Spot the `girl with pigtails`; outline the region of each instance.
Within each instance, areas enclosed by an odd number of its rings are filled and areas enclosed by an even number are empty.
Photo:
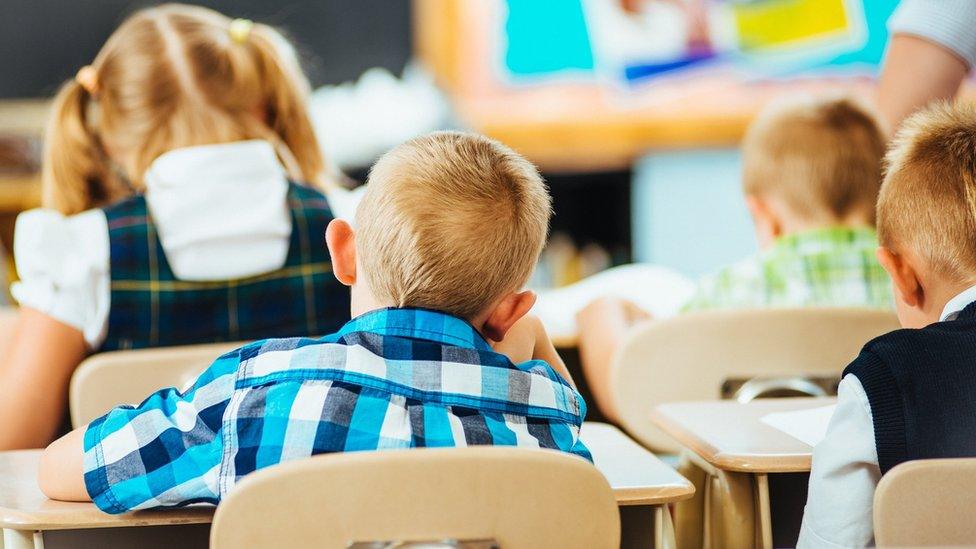
[[[290,44],[273,28],[241,19],[233,20],[206,8],[166,4],[135,13],[116,30],[93,61],[62,87],[55,99],[43,157],[43,208],[23,213],[17,220],[14,251],[20,280],[10,290],[21,306],[13,342],[0,363],[0,449],[42,447],[54,439],[64,422],[69,381],[77,365],[91,353],[111,350],[334,333],[349,316],[349,294],[332,276],[323,234],[333,215],[326,195],[340,191],[330,184],[306,108],[309,87]]]

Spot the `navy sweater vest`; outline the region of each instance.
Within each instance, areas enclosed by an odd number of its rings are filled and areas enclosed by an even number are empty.
[[[918,459],[960,457],[976,457],[976,302],[966,307],[956,320],[936,323],[922,329],[901,329],[881,336],[869,342],[843,373],[855,375],[863,386],[871,406],[880,469],[883,474],[902,462]]]

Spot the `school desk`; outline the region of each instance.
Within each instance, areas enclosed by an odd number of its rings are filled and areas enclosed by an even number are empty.
[[[94,546],[130,546],[136,538],[141,549],[165,546],[177,537],[191,547],[204,546],[214,508],[207,505],[168,510],[146,511],[117,515],[102,514],[92,503],[71,503],[48,500],[39,490],[36,479],[40,450],[0,452],[0,522],[4,535],[3,549],[38,549],[82,545],[76,540],[85,539]],[[653,531],[655,547],[672,547],[673,534],[667,504],[691,498],[695,489],[686,479],[610,425],[588,422],[580,435],[593,454],[596,467],[607,477],[620,507],[625,547],[648,546]],[[116,535],[106,529],[119,529]]]
[[[812,446],[760,421],[768,413],[800,410],[825,406],[836,402],[836,398],[784,398],[757,400],[744,404],[733,401],[686,402],[661,405],[652,413],[652,422],[675,439],[683,448],[681,470],[699,489],[699,496],[689,503],[679,505],[675,517],[679,546],[728,547],[756,547],[769,548],[774,546],[774,526],[785,538],[794,535],[805,497],[806,475],[810,470]],[[771,476],[777,484],[776,494],[798,500],[782,505],[771,506]],[[774,517],[782,524],[773,525]]]

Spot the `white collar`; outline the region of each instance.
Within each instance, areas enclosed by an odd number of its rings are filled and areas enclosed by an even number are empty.
[[[947,302],[940,317],[940,321],[955,320],[958,316],[960,312],[970,304],[976,301],[976,286],[972,286],[958,294]]]
[[[262,179],[284,179],[285,172],[278,160],[273,146],[267,141],[254,139],[242,141],[180,148],[166,152],[155,159],[146,172],[145,179],[148,194],[165,187],[175,187],[189,185],[195,186],[211,178],[228,179],[243,178],[247,180]]]
[[[170,151],[157,158],[146,173],[146,201],[167,258],[176,276],[184,280],[226,280],[261,274],[281,267],[286,259],[292,226],[286,199],[288,186],[285,174],[270,143],[261,139],[183,148]]]

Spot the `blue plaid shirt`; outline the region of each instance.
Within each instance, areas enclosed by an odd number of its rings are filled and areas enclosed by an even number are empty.
[[[286,461],[328,452],[489,444],[559,449],[591,459],[578,436],[586,409],[581,396],[547,364],[538,360],[517,364],[495,351],[469,323],[446,314],[420,309],[386,309],[367,313],[348,322],[338,333],[318,339],[272,339],[255,342],[218,358],[183,395],[174,388],[156,392],[137,407],[121,406],[89,424],[84,441],[85,484],[97,507],[109,513],[201,502],[217,503],[240,478],[258,469]]]

